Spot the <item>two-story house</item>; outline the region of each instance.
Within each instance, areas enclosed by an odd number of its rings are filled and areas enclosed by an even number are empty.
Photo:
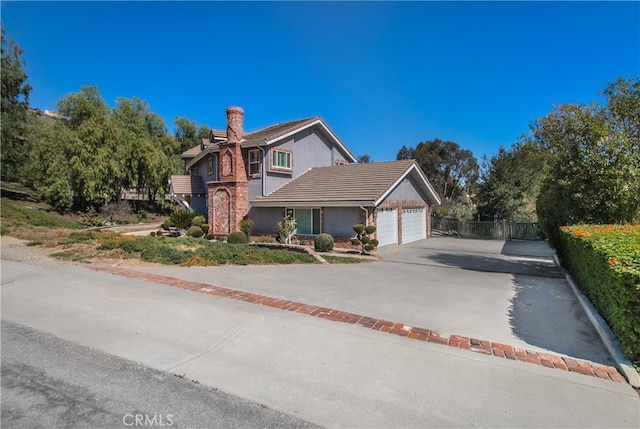
[[[231,106],[227,110],[227,131],[213,130],[209,139],[183,153],[187,175],[171,177],[171,196],[185,205],[207,216],[211,234],[223,237],[238,229],[239,221],[248,216],[254,223],[254,234],[276,234],[278,229],[277,224],[288,212],[296,218],[298,235],[315,235],[325,231],[338,239],[353,236],[353,224],[376,224],[379,245],[400,244],[425,238],[430,235],[429,207],[440,203],[440,199],[418,164],[410,160],[355,165],[356,158],[346,146],[320,117],[315,117],[278,124],[245,134],[243,128],[243,109]]]

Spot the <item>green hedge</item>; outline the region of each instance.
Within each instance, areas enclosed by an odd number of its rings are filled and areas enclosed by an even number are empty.
[[[582,290],[609,325],[619,341],[623,352],[636,366],[640,366],[640,225],[577,225],[568,227],[561,227],[559,234],[558,251],[563,264],[567,268]]]

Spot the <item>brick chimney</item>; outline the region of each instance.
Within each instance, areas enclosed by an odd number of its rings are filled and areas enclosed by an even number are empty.
[[[238,143],[242,140],[243,136],[243,120],[244,112],[242,108],[238,107],[228,107],[226,111],[227,117],[227,144]]]
[[[230,233],[239,229],[239,223],[248,212],[248,181],[245,164],[244,154],[241,148],[241,142],[243,138],[243,122],[244,110],[239,107],[228,107],[226,111],[227,117],[227,141],[219,143],[219,155],[220,175],[219,182],[208,182],[208,219],[211,233],[217,236],[226,236]]]

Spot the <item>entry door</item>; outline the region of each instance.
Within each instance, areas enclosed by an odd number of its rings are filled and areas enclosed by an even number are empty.
[[[377,238],[380,246],[398,243],[398,225],[397,208],[381,208],[376,210],[377,222]]]

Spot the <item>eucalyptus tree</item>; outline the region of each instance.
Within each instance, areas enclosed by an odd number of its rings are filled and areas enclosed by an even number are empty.
[[[20,169],[25,161],[28,150],[26,137],[27,113],[29,105],[29,97],[32,87],[26,82],[28,77],[23,67],[27,64],[22,58],[23,51],[10,36],[7,40],[4,27],[1,31],[1,63],[0,67],[1,93],[1,117],[0,122],[2,149],[0,153],[1,176],[2,180],[16,181],[20,179]]]

